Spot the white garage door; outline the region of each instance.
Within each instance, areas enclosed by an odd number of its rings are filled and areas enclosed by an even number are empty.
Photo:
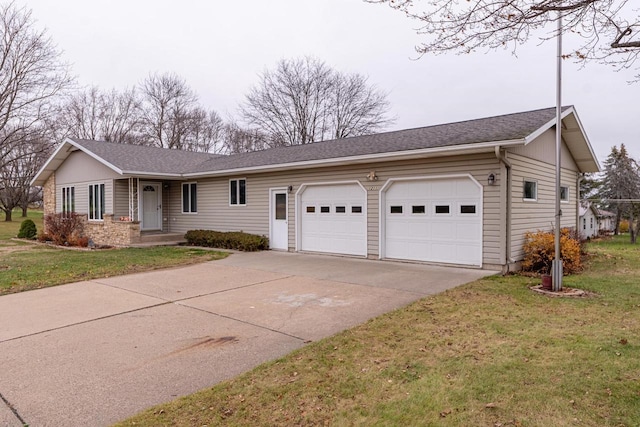
[[[367,256],[366,242],[366,195],[364,189],[356,184],[341,184],[339,185],[323,185],[306,187],[301,195],[300,244],[301,250],[308,251]]]
[[[385,257],[390,258],[482,266],[482,220],[481,187],[468,177],[442,179],[428,179],[416,181],[398,181],[391,184],[385,192]]]

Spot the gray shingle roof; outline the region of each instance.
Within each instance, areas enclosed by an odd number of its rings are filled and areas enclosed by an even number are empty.
[[[122,144],[76,139],[72,140],[123,171],[165,174],[187,174],[213,172],[273,165],[283,165],[300,162],[424,149],[433,149],[480,143],[524,139],[555,118],[555,107],[537,110],[419,128],[395,131],[295,146],[281,147],[248,153],[228,155],[218,155]]]
[[[555,107],[538,110],[433,126],[368,135],[295,146],[281,147],[255,152],[238,154],[212,159],[195,166],[188,173],[200,173],[281,164],[392,152],[434,148],[440,148],[486,142],[514,140],[525,138],[555,118]]]
[[[132,145],[71,138],[75,142],[121,170],[163,174],[181,174],[194,168],[208,160],[227,156],[206,153],[201,153],[177,150],[172,150],[154,147]]]

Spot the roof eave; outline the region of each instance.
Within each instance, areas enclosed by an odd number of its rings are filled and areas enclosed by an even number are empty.
[[[286,168],[287,170],[317,167],[339,166],[349,164],[391,160],[406,160],[434,156],[442,156],[452,154],[458,155],[463,154],[471,154],[483,152],[493,152],[496,146],[504,147],[506,146],[525,145],[525,139],[513,139],[515,140],[494,141],[482,143],[467,144],[458,146],[433,148],[380,153],[327,159],[274,164],[231,169],[181,174],[185,178],[201,178],[243,173],[268,172],[278,171]]]
[[[123,177],[137,177],[151,179],[177,178],[182,178],[185,174],[175,173],[152,172],[130,171],[123,171],[122,173]]]
[[[588,150],[589,154],[589,159],[581,159],[578,163],[581,172],[600,172],[601,168],[587,135],[574,107],[570,106],[561,112],[561,121],[572,114],[575,119],[581,136],[582,141]],[[525,138],[525,145],[527,145],[556,124],[556,117],[555,117],[549,121]],[[571,152],[571,148],[568,143],[567,145]]]

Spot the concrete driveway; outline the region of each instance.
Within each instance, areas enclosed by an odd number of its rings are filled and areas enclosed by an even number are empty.
[[[180,268],[83,282],[0,297],[0,426],[44,426],[109,425],[151,406],[208,387],[303,346],[307,342],[321,339],[428,295],[489,275],[495,272],[278,252],[236,253],[224,260]]]

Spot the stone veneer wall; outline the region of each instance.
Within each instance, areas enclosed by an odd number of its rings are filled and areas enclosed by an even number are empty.
[[[94,244],[116,246],[126,246],[140,241],[140,226],[139,222],[133,222],[115,221],[113,215],[109,214],[105,214],[102,222],[92,222],[86,221],[85,226],[85,235],[94,241]]]
[[[52,214],[56,213],[56,194],[55,177],[55,173],[52,173],[43,186],[43,211],[44,215]],[[46,226],[44,231],[46,234]]]

